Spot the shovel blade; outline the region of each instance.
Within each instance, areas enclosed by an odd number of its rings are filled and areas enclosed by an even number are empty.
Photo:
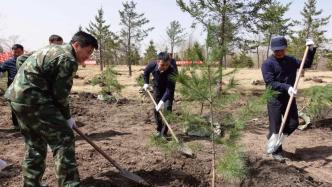
[[[132,181],[140,184],[145,186],[149,186],[151,185],[144,180],[144,179],[137,175],[131,172],[125,170],[121,170],[120,173],[120,175]]]
[[[180,144],[179,148],[178,146],[178,151],[187,156],[193,157],[191,156],[193,156],[193,152],[188,146],[184,144]]]

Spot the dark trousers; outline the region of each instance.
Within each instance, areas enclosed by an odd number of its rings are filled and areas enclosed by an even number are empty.
[[[156,123],[157,126],[156,130],[164,135],[166,135],[168,131],[168,129],[167,127],[162,120],[161,116],[160,116],[159,112],[157,112],[154,108],[154,116]],[[159,90],[156,88],[154,88],[153,95],[156,102],[158,104],[162,97],[164,93],[163,91]],[[171,99],[165,101],[164,106],[167,112],[172,112],[172,108],[173,98],[169,98]],[[164,131],[163,129],[164,127]]]
[[[13,125],[15,129],[19,129],[19,125],[15,114],[12,109],[11,112]],[[8,80],[7,85],[7,87],[9,87],[13,81],[14,80]]]
[[[269,139],[272,135],[273,134],[278,134],[281,126],[282,118],[285,113],[286,108],[288,103],[289,97],[284,97],[286,98],[274,98],[270,101],[269,101],[267,105],[269,120],[269,132],[267,138]],[[289,135],[293,133],[297,128],[299,124],[298,113],[297,107],[295,99],[294,99],[291,106],[285,126],[283,132],[285,135]]]

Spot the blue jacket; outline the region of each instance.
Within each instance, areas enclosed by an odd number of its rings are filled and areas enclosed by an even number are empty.
[[[169,68],[165,71],[161,73],[158,68],[158,64],[157,61],[151,61],[146,67],[144,71],[144,82],[145,84],[149,84],[150,73],[153,77],[153,86],[155,90],[156,88],[159,92],[164,93],[161,100],[165,102],[167,100],[171,99],[172,94],[174,93],[174,89],[175,87],[174,85],[175,81],[173,80],[173,76],[175,76],[175,69],[173,66],[169,66]]]
[[[301,61],[298,60],[291,56],[287,56],[287,55],[282,59],[277,59],[272,55],[262,64],[262,68],[261,68],[264,80],[267,86],[271,87],[271,89],[279,92],[279,98],[283,96],[287,96],[289,87],[293,86],[295,84],[297,69],[300,67]],[[309,50],[308,53],[307,57],[305,61],[304,68],[310,68],[312,64],[316,50],[316,48],[312,49],[314,50]]]
[[[16,59],[18,58],[14,57],[11,57],[11,58],[4,62],[0,68],[0,72],[6,72],[7,70],[8,74],[8,81],[13,81],[17,72],[16,63]]]

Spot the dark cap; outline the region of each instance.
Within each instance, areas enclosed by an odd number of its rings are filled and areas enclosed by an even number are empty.
[[[12,50],[14,50],[19,49],[24,50],[23,46],[20,44],[15,44],[12,46]]]
[[[275,36],[277,37],[273,37],[271,41],[271,47],[272,51],[282,50],[286,48],[287,48],[287,41],[285,37],[281,36]]]
[[[158,55],[158,60],[162,60],[162,61],[166,62],[170,60],[169,54],[166,52],[160,52]]]

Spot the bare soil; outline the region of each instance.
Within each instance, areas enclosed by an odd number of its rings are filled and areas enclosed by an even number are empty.
[[[126,99],[117,104],[113,103],[109,104],[96,99],[96,94],[100,88],[84,84],[84,80],[93,76],[91,72],[95,72],[96,67],[79,70],[79,76],[85,78],[75,80],[75,86],[71,95],[72,113],[77,120],[86,124],[79,128],[123,167],[139,175],[153,186],[210,186],[211,156],[211,144],[208,139],[202,138],[185,137],[186,143],[202,145],[200,150],[196,151],[193,159],[177,153],[166,153],[149,144],[149,139],[155,128],[153,119],[151,102],[143,102],[138,93],[139,88],[134,81],[139,74],[142,67],[134,67],[134,77],[128,78],[125,67],[116,67],[122,75],[118,79],[126,86],[123,95]],[[248,160],[249,172],[247,178],[242,181],[231,183],[226,183],[221,176],[217,176],[217,186],[332,186],[332,142],[331,121],[328,120],[313,126],[305,131],[296,131],[286,142],[284,147],[288,154],[290,160],[285,163],[280,163],[273,160],[265,153],[267,122],[266,114],[262,114],[261,117],[250,122],[243,134],[242,140]],[[111,186],[137,186],[137,185],[120,176],[115,168],[101,156],[87,143],[77,135],[76,140],[76,155],[82,186],[106,187]],[[4,99],[0,96],[0,159],[4,159],[12,165],[0,173],[0,186],[13,187],[22,186],[22,177],[20,164],[24,156],[24,143],[21,134],[13,131],[10,119],[10,109]],[[42,182],[51,186],[56,186],[52,154],[49,150],[47,161],[47,167]],[[223,157],[223,145],[217,145],[217,152],[218,158]],[[182,134],[180,126],[175,126],[175,133]]]

